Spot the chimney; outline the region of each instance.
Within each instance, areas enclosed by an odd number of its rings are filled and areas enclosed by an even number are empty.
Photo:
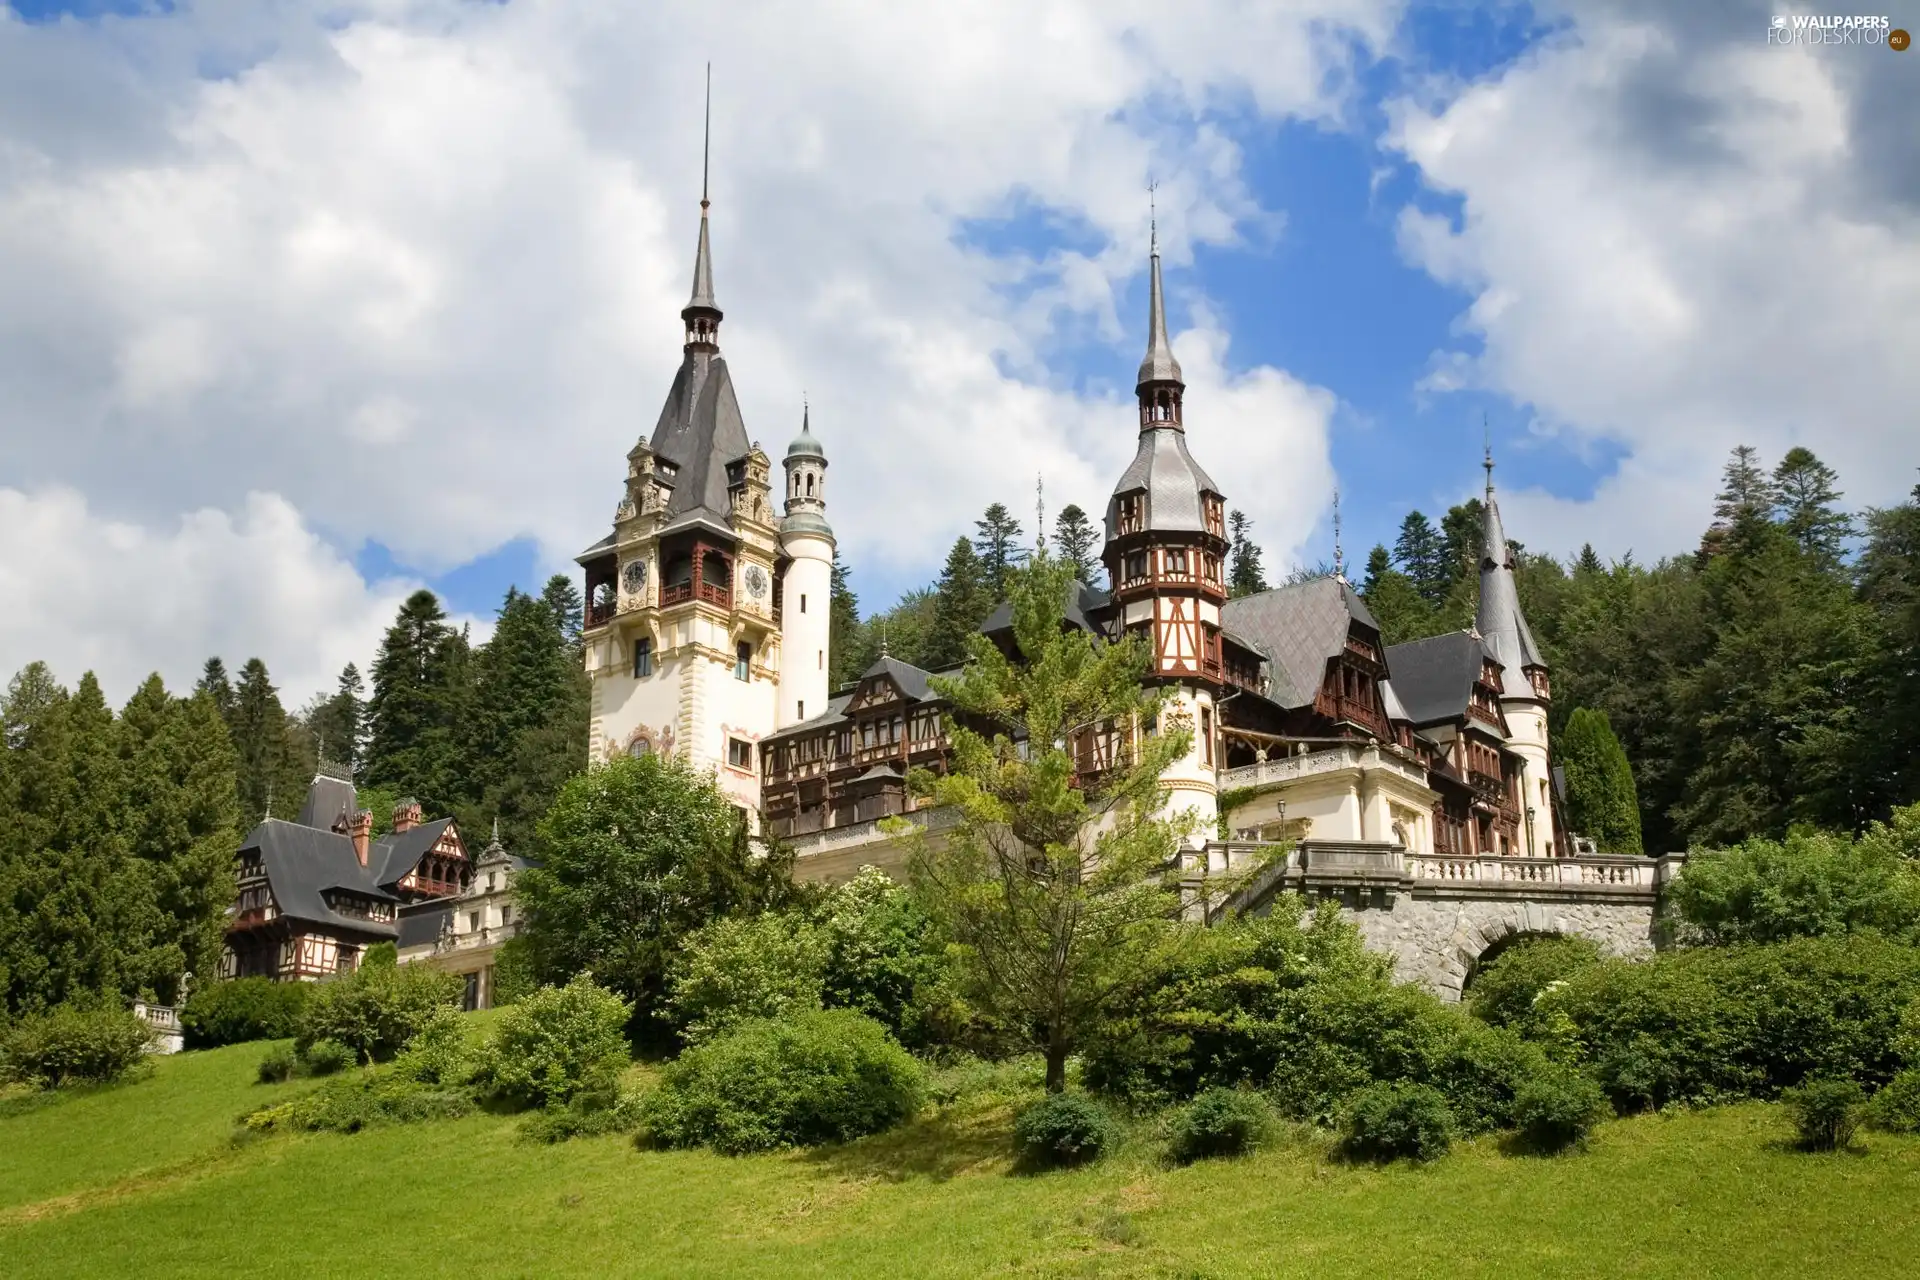
[[[391,830],[393,835],[399,835],[421,824],[422,820],[422,809],[417,800],[409,798],[401,801],[394,807]]]
[[[370,811],[361,810],[355,812],[348,821],[346,833],[352,841],[358,862],[364,868],[368,865],[373,817]]]

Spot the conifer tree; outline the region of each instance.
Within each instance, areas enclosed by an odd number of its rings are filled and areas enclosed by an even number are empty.
[[[952,547],[935,589],[932,622],[925,651],[926,667],[938,670],[958,665],[966,658],[968,638],[975,634],[995,606],[988,589],[984,568],[971,543],[962,536]]]
[[[917,666],[927,667],[928,645],[935,619],[936,591],[931,586],[909,590],[888,610],[871,616],[863,623],[863,645],[866,651],[876,656],[884,651],[890,656]]]
[[[1715,518],[1722,526],[1731,527],[1743,518],[1767,518],[1775,503],[1776,496],[1758,457],[1758,451],[1751,446],[1741,445],[1734,449],[1723,469],[1721,490],[1716,499]]]
[[[1604,566],[1599,557],[1590,543],[1584,543],[1577,558],[1576,567],[1578,572],[1588,574],[1604,572]]]
[[[1230,544],[1228,573],[1230,594],[1235,597],[1257,594],[1268,589],[1263,570],[1261,549],[1251,539],[1251,520],[1242,511],[1234,510],[1229,515]]]
[[[1445,601],[1451,584],[1447,566],[1445,543],[1422,512],[1415,510],[1403,520],[1394,550],[1394,561],[1429,605],[1438,606]]]
[[[1573,833],[1592,837],[1602,853],[1638,854],[1643,851],[1638,797],[1629,763],[1604,711],[1576,708],[1556,743],[1555,757],[1565,772],[1567,819]]]
[[[1854,532],[1851,517],[1838,508],[1837,474],[1805,447],[1796,446],[1789,450],[1773,473],[1771,487],[1775,501],[1775,517],[1790,536],[1825,568],[1837,568],[1841,563],[1846,539]]]
[[[1071,565],[1079,582],[1092,586],[1098,584],[1103,569],[1099,560],[1100,538],[1099,531],[1083,509],[1076,504],[1067,504],[1056,515],[1053,541],[1056,553]]]
[[[342,670],[333,695],[318,695],[301,718],[315,741],[316,755],[322,764],[346,768],[350,776],[356,776],[364,761],[366,714],[364,682],[356,665],[349,662]]]
[[[287,715],[263,661],[254,657],[244,665],[234,691],[235,705],[230,727],[238,763],[238,790],[243,816],[254,822],[271,811],[273,816],[286,819],[297,814],[317,766],[311,739],[305,727]]]
[[[472,740],[474,765],[465,790],[479,799],[480,814],[466,815],[470,826],[477,817],[498,818],[508,847],[530,852],[536,823],[566,778],[585,767],[585,706],[575,687],[584,679],[571,659],[571,645],[552,606],[509,587],[491,640],[475,656],[473,714],[464,721],[463,732]]]
[[[873,658],[861,620],[857,595],[851,587],[846,567],[836,549],[831,573],[829,651],[830,693],[855,680],[872,662]]]
[[[996,605],[1006,597],[1006,583],[1009,572],[1026,558],[1027,552],[1021,545],[1023,528],[1002,503],[995,502],[988,507],[976,525],[974,548],[979,557],[990,602]]]
[[[1387,573],[1392,571],[1391,555],[1383,544],[1375,544],[1369,553],[1365,566],[1361,587],[1363,595],[1371,591],[1376,583]]]
[[[201,676],[195,687],[196,691],[207,693],[224,720],[231,724],[236,708],[236,698],[224,663],[220,657],[214,656],[207,659]]]
[[[1477,591],[1479,568],[1485,540],[1485,513],[1482,499],[1476,498],[1450,508],[1441,521],[1442,555],[1446,577],[1446,592],[1450,594],[1460,582],[1471,582]]]
[[[1369,583],[1363,595],[1368,608],[1381,630],[1382,642],[1387,645],[1395,645],[1437,634],[1440,629],[1436,622],[1436,612],[1421,595],[1407,575],[1389,567],[1375,572],[1370,563]]]
[[[469,797],[464,718],[469,706],[469,648],[464,636],[449,624],[436,596],[425,589],[416,592],[400,606],[394,625],[386,632],[372,670],[373,692],[368,705],[369,737],[365,778],[371,786],[418,800],[429,815],[454,814]]]
[[[564,574],[554,574],[543,587],[541,599],[554,614],[562,636],[571,650],[578,651],[583,621],[583,603],[580,591],[572,579]]]

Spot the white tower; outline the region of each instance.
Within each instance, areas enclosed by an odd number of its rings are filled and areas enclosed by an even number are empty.
[[[1511,548],[1505,535],[1492,484],[1493,462],[1489,448],[1485,458],[1484,537],[1476,626],[1487,647],[1503,666],[1501,706],[1508,726],[1508,746],[1523,759],[1519,801],[1522,839],[1527,856],[1552,857],[1558,850],[1551,777],[1551,759],[1547,724],[1550,695],[1549,670],[1534,641],[1519,602]]]
[[[785,517],[780,526],[780,544],[783,561],[779,590],[782,644],[777,727],[784,727],[824,713],[831,693],[829,676],[832,574],[835,548],[834,535],[824,515],[824,474],[828,463],[824,451],[810,431],[810,413],[803,410],[803,430],[790,444],[783,463],[786,473]]]

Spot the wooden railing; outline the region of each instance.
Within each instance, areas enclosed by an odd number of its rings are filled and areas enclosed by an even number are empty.
[[[617,609],[617,602],[612,600],[599,604],[587,604],[585,611],[585,626],[589,629],[604,625],[612,619]]]
[[[731,594],[730,587],[702,582],[698,588],[698,596],[701,601],[725,608],[731,608]]]

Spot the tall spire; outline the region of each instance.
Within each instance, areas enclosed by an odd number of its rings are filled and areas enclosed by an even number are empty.
[[[1151,203],[1156,184],[1150,183],[1150,312],[1148,349],[1138,369],[1136,388],[1141,408],[1142,429],[1161,424],[1178,427],[1181,423],[1180,401],[1184,384],[1180,367],[1171,350],[1165,319],[1161,264],[1157,241],[1157,212]]]
[[[1340,504],[1340,492],[1337,484],[1333,492],[1332,522],[1333,534],[1333,576],[1337,581],[1344,582],[1344,561]]]
[[[709,182],[711,99],[711,63],[707,67],[705,122],[703,132],[703,161],[701,209],[693,284],[690,300],[682,312],[686,327],[686,341],[689,346],[697,344],[717,347],[717,328],[723,315],[714,297],[709,230]]]
[[[1504,531],[1493,485],[1494,464],[1489,443],[1483,457],[1486,479],[1483,513],[1484,536],[1480,569],[1480,589],[1474,627],[1502,667],[1503,697],[1530,698],[1540,696],[1529,670],[1536,668],[1544,673],[1546,665],[1534,641],[1520,605],[1511,548]]]

